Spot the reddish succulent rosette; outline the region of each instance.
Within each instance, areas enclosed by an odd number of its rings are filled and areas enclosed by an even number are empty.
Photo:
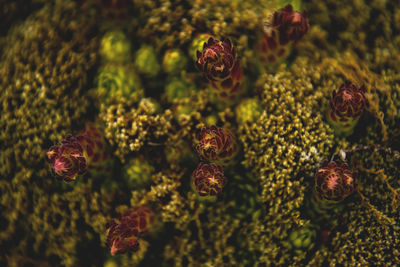
[[[297,43],[307,33],[309,26],[305,10],[301,13],[293,11],[293,7],[289,4],[279,11],[273,13],[272,20],[265,23],[265,29],[263,37],[258,44],[259,58],[261,62],[277,63],[287,57],[291,49],[291,45]],[[271,66],[270,64],[265,66]]]
[[[196,64],[199,70],[203,72],[205,76],[211,84],[218,98],[225,100],[228,102],[233,102],[241,92],[242,87],[241,83],[243,76],[242,70],[240,66],[240,62],[236,57],[236,48],[232,46],[231,42],[228,38],[222,42],[219,40],[210,37],[203,47],[203,52],[197,51],[197,60]]]
[[[76,180],[77,176],[85,173],[90,167],[90,170],[105,168],[105,162],[109,159],[109,155],[105,147],[105,140],[97,128],[92,124],[88,124],[87,129],[81,134],[77,136],[68,135],[65,139],[61,141],[61,145],[51,147],[47,154],[48,161],[51,164],[52,170],[56,177],[67,182],[71,182]]]
[[[61,179],[67,182],[74,181],[78,175],[85,173],[88,167],[88,163],[86,158],[84,154],[84,150],[77,138],[69,134],[65,139],[61,141],[61,145],[51,147],[47,154],[48,160],[51,164],[52,170],[58,179]]]
[[[196,169],[193,173],[193,182],[195,189],[200,196],[216,196],[221,193],[223,188],[227,181],[226,177],[224,175],[222,167],[214,164],[208,164],[200,163]]]
[[[209,128],[203,127],[200,131],[197,137],[197,142],[196,149],[201,159],[201,160],[216,163],[222,165],[226,165],[233,159],[236,154],[238,148],[234,138],[232,134],[229,130],[222,128],[217,127],[213,125]]]
[[[309,28],[309,24],[307,18],[305,10],[301,13],[293,11],[293,6],[289,4],[279,11],[273,13],[272,26],[279,34],[279,43],[282,45],[286,44],[290,41],[297,42],[306,34]]]
[[[109,159],[109,154],[105,148],[105,140],[103,136],[97,127],[93,123],[88,123],[85,131],[80,134],[77,138],[83,147],[86,154],[89,159],[91,168],[97,165],[102,165],[105,161]]]
[[[346,122],[354,120],[359,118],[363,112],[366,106],[367,100],[365,96],[366,89],[364,85],[359,88],[351,82],[346,82],[348,83],[342,84],[338,90],[332,92],[332,97],[330,103],[330,111],[329,115],[331,120],[335,121]]]
[[[139,239],[141,235],[148,232],[151,227],[155,224],[155,216],[154,212],[150,209],[146,207],[136,207],[126,212],[118,219],[114,219],[107,223],[106,228],[107,240],[106,242],[109,248],[112,255],[120,254],[128,252],[128,251],[135,252],[139,250]]]
[[[354,175],[349,169],[348,165],[345,163],[333,161],[325,161],[317,171],[315,177],[315,188],[317,196],[320,200],[323,200],[333,202],[339,202],[354,192]]]

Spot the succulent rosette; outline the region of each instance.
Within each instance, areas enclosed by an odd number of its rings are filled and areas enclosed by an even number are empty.
[[[243,86],[242,87],[243,74],[239,61],[236,56],[236,48],[232,46],[231,42],[228,38],[221,42],[222,41],[210,37],[206,43],[204,44],[202,52],[197,51],[197,60],[196,64],[199,70],[201,70],[210,83],[214,93],[222,103],[229,105],[234,104],[237,99],[241,94]]]
[[[91,168],[95,166],[100,166],[104,164],[110,157],[108,152],[106,149],[106,142],[103,135],[100,131],[98,127],[91,123],[88,123],[84,132],[81,133],[77,138],[81,144],[86,154]]]
[[[63,140],[62,140],[60,145],[55,146],[51,147],[47,154],[48,160],[51,165],[53,173],[55,174],[57,178],[68,182],[74,181],[78,175],[85,173],[88,168],[88,164],[84,149],[76,137],[69,135]]]
[[[217,127],[214,125],[210,127],[203,127],[198,134],[197,141],[196,150],[200,157],[202,161],[207,161],[221,165],[226,165],[230,163],[235,156],[237,152],[238,148],[237,144],[233,135],[229,130],[222,128]]]
[[[333,91],[330,103],[330,108],[327,113],[327,117],[328,121],[333,127],[336,133],[340,135],[349,135],[353,133],[354,128],[362,114],[366,106],[367,102],[365,95],[366,89],[364,85],[359,88],[351,82],[346,83],[341,85],[338,90]]]
[[[60,179],[69,182],[75,181],[78,175],[84,174],[88,169],[92,171],[98,169],[102,170],[108,167],[106,163],[108,163],[110,158],[108,152],[105,147],[105,140],[97,127],[90,122],[87,126],[86,130],[77,136],[73,136],[70,134],[63,140],[62,140],[60,145],[51,147],[47,153],[47,157],[53,172],[59,180]]]
[[[354,189],[354,174],[350,170],[347,164],[342,162],[332,161],[325,161],[317,171],[315,177],[315,189],[316,195],[319,200],[334,203],[340,202],[348,196],[353,193]]]
[[[139,250],[139,243],[136,235],[130,234],[129,228],[125,225],[118,224],[115,220],[113,220],[107,224],[107,231],[106,229],[107,237],[107,244],[110,249],[111,255],[122,254],[128,252],[128,251],[135,252]]]
[[[265,22],[264,33],[257,45],[258,56],[263,66],[270,70],[276,67],[276,65],[285,59],[289,54],[294,44],[296,44],[307,33],[309,26],[305,10],[301,13],[294,11],[292,5],[289,4],[279,11],[274,12],[270,21]]]
[[[155,221],[155,216],[154,212],[150,209],[146,207],[140,207],[140,206],[129,210],[117,219],[114,219],[107,223],[106,228],[107,240],[106,242],[110,249],[111,254],[113,255],[125,253],[129,251],[134,252],[139,251],[139,239],[141,235],[148,232],[150,228],[154,227]]]
[[[220,194],[223,188],[227,181],[226,177],[224,175],[222,167],[214,164],[208,164],[200,163],[196,169],[193,173],[193,184],[196,191],[199,195],[203,197],[207,196],[214,197]]]

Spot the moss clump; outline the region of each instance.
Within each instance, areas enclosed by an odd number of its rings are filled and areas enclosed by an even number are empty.
[[[67,134],[84,128],[85,121],[81,118],[89,118],[94,109],[91,95],[87,88],[91,87],[92,74],[97,62],[98,37],[93,35],[97,30],[95,17],[89,14],[84,15],[76,14],[77,7],[74,2],[57,1],[48,4],[8,32],[4,48],[4,55],[1,59],[0,76],[0,97],[1,107],[0,126],[2,130],[0,136],[0,144],[2,148],[0,155],[1,197],[1,217],[7,218],[6,229],[1,229],[1,239],[2,255],[37,255],[35,259],[56,258],[55,266],[61,261],[65,264],[75,265],[77,261],[76,254],[76,247],[81,235],[74,231],[74,225],[68,224],[77,217],[83,217],[83,213],[71,218],[63,215],[65,205],[51,199],[50,196],[62,198],[60,194],[49,194],[59,189],[53,178],[45,161],[46,153],[51,145],[58,143]],[[89,231],[88,243],[94,240],[93,232]],[[84,228],[88,225],[84,223],[80,227]],[[64,231],[59,230],[64,227],[69,228]],[[25,264],[17,259],[19,265]],[[65,254],[59,252],[65,250]]]
[[[171,125],[172,112],[170,110],[166,110],[162,113],[158,115],[153,114],[154,110],[151,106],[145,105],[140,105],[136,108],[131,107],[128,103],[124,104],[121,103],[108,106],[103,105],[100,115],[106,126],[105,131],[106,137],[111,145],[118,147],[115,153],[123,162],[128,153],[139,151],[145,144],[154,143],[165,142],[168,133],[172,126]]]

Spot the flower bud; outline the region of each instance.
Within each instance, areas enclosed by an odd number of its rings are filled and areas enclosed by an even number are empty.
[[[367,100],[365,96],[366,89],[364,85],[359,88],[351,82],[346,82],[348,83],[342,84],[338,90],[332,92],[332,97],[330,103],[330,108],[327,113],[328,122],[332,125],[334,129],[337,134],[346,136],[352,134],[354,130],[354,128],[362,114],[366,106]]]
[[[214,93],[223,104],[231,105],[234,104],[237,99],[240,95],[243,87],[242,85],[243,75],[239,60],[236,57],[236,48],[232,46],[231,42],[228,38],[222,42],[211,37],[204,44],[202,52],[197,51],[197,60],[196,64],[199,70],[201,70],[211,85]]]
[[[267,69],[272,70],[289,55],[294,44],[295,44],[308,32],[309,24],[307,20],[305,10],[301,13],[293,11],[293,7],[289,4],[279,11],[275,11],[270,21],[265,22],[264,33],[257,46],[258,56],[261,62]]]
[[[196,150],[202,160],[212,162],[223,166],[228,165],[235,156],[238,149],[236,142],[234,137],[230,131],[226,129],[217,127],[214,125],[208,128],[203,127],[200,131],[197,137],[197,141]]]
[[[196,169],[193,173],[193,182],[195,189],[200,196],[216,196],[220,194],[227,180],[224,175],[222,167],[214,164],[208,164],[200,163]]]
[[[354,175],[349,169],[348,165],[345,163],[333,161],[329,162],[325,161],[317,171],[315,177],[315,191],[317,196],[319,200],[334,203],[340,202],[348,196],[353,193],[354,189]]]
[[[58,179],[61,179],[67,182],[74,181],[78,175],[85,173],[88,167],[88,163],[84,153],[84,150],[77,138],[73,137],[72,135],[68,135],[65,139],[61,141],[61,145],[51,147],[47,154],[48,160],[51,164],[52,170]]]

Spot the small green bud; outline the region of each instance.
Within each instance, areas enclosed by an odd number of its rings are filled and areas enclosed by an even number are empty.
[[[182,99],[190,96],[190,92],[194,90],[196,90],[195,84],[190,82],[183,79],[173,78],[166,86],[164,95],[167,101],[169,102],[173,102],[173,100],[178,99]]]
[[[164,71],[170,74],[178,74],[183,70],[186,68],[187,63],[187,59],[181,50],[177,49],[172,49],[165,52],[163,59],[163,67]]]
[[[127,97],[131,97],[134,95],[141,95],[143,90],[142,89],[140,80],[134,69],[127,65],[113,64],[106,64],[100,68],[97,78],[97,87],[100,94],[105,96],[111,98],[115,96]]]
[[[157,76],[160,70],[160,65],[158,61],[158,57],[153,47],[147,45],[143,45],[135,54],[134,64],[137,69],[140,73],[144,74],[150,77],[154,77]]]
[[[294,231],[290,233],[289,238],[289,242],[292,248],[295,252],[299,254],[305,251],[308,251],[314,248],[315,243],[316,239],[316,230],[310,225],[309,225]]]
[[[102,37],[100,45],[100,54],[102,57],[103,61],[107,62],[124,63],[129,62],[131,57],[131,46],[130,42],[126,36],[122,31],[109,31]]]
[[[255,122],[261,114],[262,110],[261,105],[258,99],[256,98],[248,98],[246,99],[245,99],[239,103],[235,110],[236,114],[236,119],[238,124],[243,124],[247,122]]]
[[[123,176],[127,183],[129,187],[133,188],[138,187],[142,187],[149,183],[151,181],[151,177],[155,170],[151,163],[143,158],[137,157],[139,158],[134,158],[129,161],[126,165],[123,170]]]
[[[213,115],[210,115],[205,118],[205,123],[206,125],[211,127],[213,125],[217,125],[218,120],[217,116]]]

